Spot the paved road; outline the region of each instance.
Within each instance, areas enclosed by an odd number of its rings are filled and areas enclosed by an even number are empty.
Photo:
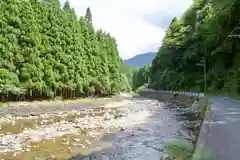
[[[228,98],[220,97],[213,97],[212,100],[212,105],[210,105],[213,111],[213,123],[211,124],[210,131],[207,137],[206,145],[210,148],[213,153],[213,160],[240,160],[240,102]]]

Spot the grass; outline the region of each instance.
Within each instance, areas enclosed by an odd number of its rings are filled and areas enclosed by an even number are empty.
[[[194,147],[194,146],[191,142],[181,139],[183,140],[177,140],[173,141],[168,144],[168,158],[167,156],[166,160],[211,160],[211,154],[210,150],[205,147],[200,147],[195,150]]]
[[[168,145],[168,156],[167,160],[190,160],[191,157],[194,151],[193,144],[188,141],[184,140],[177,140],[170,142]]]

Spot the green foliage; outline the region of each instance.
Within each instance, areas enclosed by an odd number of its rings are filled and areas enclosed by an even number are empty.
[[[212,158],[210,150],[204,147],[197,147],[195,150],[193,144],[186,140],[177,140],[170,142],[168,145],[168,157],[165,159],[170,160],[211,160]]]
[[[135,72],[133,74],[133,83],[132,85],[134,90],[138,89],[139,87],[149,83],[150,77],[150,70],[151,66],[149,65],[144,65],[144,67],[137,70],[135,70]]]
[[[92,15],[90,9],[91,8],[87,8],[85,18],[87,24],[92,24]]]
[[[70,4],[68,0],[64,3],[64,4],[63,8],[66,9],[70,9]]]
[[[131,89],[132,91],[133,83],[134,83],[133,79],[134,73],[135,73],[137,69],[133,67],[131,67],[126,64],[122,61],[121,66],[121,70],[123,74],[124,72],[125,79],[126,77],[128,82],[125,83],[129,83],[126,85],[131,87],[130,91]]]
[[[138,93],[142,92],[144,89],[148,87],[148,84],[145,84],[137,88],[135,92]]]
[[[194,150],[193,144],[185,140],[175,140],[177,141],[170,142],[168,145],[168,160],[190,160],[193,154]]]
[[[234,28],[239,24],[240,2],[236,0],[222,0],[224,1],[212,0],[208,1],[202,0],[194,0],[192,6],[188,8],[184,14],[180,19],[174,18],[167,31],[162,44],[152,64],[150,71],[151,82],[149,86],[155,89],[170,90],[181,90],[188,91],[192,90],[200,92],[204,92],[204,70],[202,66],[197,65],[203,57],[206,61],[207,75],[207,84],[208,88],[212,93],[221,92],[231,95],[240,94],[240,72],[239,68],[240,52],[239,38],[227,38]],[[235,35],[240,34],[239,29],[234,32]]]
[[[57,96],[65,98],[69,98],[89,96],[103,96],[113,94],[122,91],[130,90],[128,79],[122,73],[121,67],[122,63],[118,53],[116,40],[107,33],[100,30],[95,31],[92,25],[92,15],[89,7],[87,8],[86,15],[78,19],[75,13],[67,0],[62,9],[58,0],[42,0],[44,1],[34,0],[21,1],[13,0],[5,0],[0,2],[0,62],[0,97],[2,101],[13,100],[44,98],[52,98]]]

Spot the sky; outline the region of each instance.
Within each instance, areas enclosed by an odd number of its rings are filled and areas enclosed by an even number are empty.
[[[157,51],[160,46],[166,30],[168,26],[171,21],[175,16],[179,17],[191,4],[193,0],[69,0],[71,7],[74,8],[78,16],[84,15],[87,7],[90,7],[92,13],[93,19],[93,24],[96,29],[100,28],[110,33],[116,39],[118,47],[120,58],[127,59],[139,54],[147,52],[153,52]],[[62,4],[66,0],[60,0]]]

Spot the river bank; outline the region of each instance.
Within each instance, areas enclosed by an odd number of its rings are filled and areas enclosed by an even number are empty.
[[[117,102],[122,100],[124,99],[120,96],[118,95],[116,96],[104,98],[98,98],[92,99],[88,98],[76,100],[67,100],[63,101],[59,100],[43,101],[23,102],[15,102],[13,103],[9,102],[6,106],[0,107],[0,113],[1,117],[3,115],[10,114],[14,116],[25,116],[40,115],[44,113],[50,113],[58,111],[58,110],[65,111],[77,109],[81,109],[82,110],[88,108],[95,108],[105,104],[109,102],[115,101]]]
[[[10,160],[19,160],[26,159],[33,160],[38,159],[42,160],[47,159],[71,159],[84,157],[87,158],[89,153],[98,154],[102,159],[117,155],[119,159],[123,158],[132,160],[135,159],[144,159],[149,158],[159,160],[159,158],[166,156],[166,147],[167,141],[174,138],[183,137],[190,139],[194,139],[195,135],[194,127],[198,125],[197,121],[190,120],[185,107],[183,105],[175,103],[166,103],[140,96],[131,94],[122,94],[112,98],[103,99],[95,101],[75,102],[70,103],[49,105],[45,106],[41,103],[37,106],[26,105],[20,106],[12,106],[0,108],[2,117],[0,121],[1,126],[0,135],[0,158]]]
[[[9,159],[35,159],[36,150],[42,152],[47,147],[48,151],[46,153],[53,155],[57,153],[57,152],[51,149],[56,149],[63,145],[65,151],[63,157],[59,157],[60,159],[67,156],[69,146],[66,137],[71,136],[68,141],[72,140],[76,142],[79,142],[82,148],[86,148],[85,145],[90,145],[89,139],[95,137],[99,133],[91,131],[94,128],[100,128],[104,130],[106,128],[113,128],[115,127],[110,125],[106,126],[105,120],[117,118],[115,117],[120,115],[120,113],[114,113],[113,107],[119,107],[127,102],[120,96],[115,96],[111,98],[101,98],[89,101],[65,101],[59,102],[53,101],[18,103],[11,104],[7,107],[1,107],[0,110],[0,154],[0,158]],[[39,150],[34,147],[42,148]],[[80,138],[78,138],[80,134]]]

